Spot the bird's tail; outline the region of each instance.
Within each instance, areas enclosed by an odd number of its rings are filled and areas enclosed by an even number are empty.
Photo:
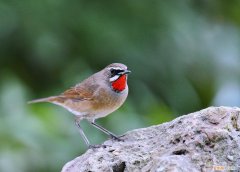
[[[53,97],[42,98],[33,100],[26,102],[29,104],[43,102],[50,102],[54,101],[57,97],[58,96],[51,96]]]

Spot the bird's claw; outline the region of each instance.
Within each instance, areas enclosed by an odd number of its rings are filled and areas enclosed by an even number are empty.
[[[89,145],[88,147],[89,149],[93,149],[102,148],[100,147],[105,148],[108,146],[101,144],[97,145]]]
[[[116,141],[125,141],[119,137],[121,137],[122,136],[118,137],[114,135],[109,136],[112,137],[110,138]]]

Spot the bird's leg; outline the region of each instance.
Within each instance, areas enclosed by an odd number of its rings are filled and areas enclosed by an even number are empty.
[[[100,130],[109,136],[113,139],[120,141],[121,141],[121,139],[111,132],[99,125],[95,123],[94,119],[93,121],[89,121],[94,127]]]
[[[105,147],[105,145],[91,145],[83,130],[80,125],[80,120],[76,119],[75,118],[75,123],[78,128],[78,130],[85,143],[88,147],[90,150],[90,148],[94,148]]]
[[[86,136],[83,130],[80,125],[80,120],[76,119],[75,120],[75,125],[77,126],[78,130],[86,145],[90,148],[90,146],[91,146],[89,141]]]

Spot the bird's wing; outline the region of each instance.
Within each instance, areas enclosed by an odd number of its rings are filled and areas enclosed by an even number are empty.
[[[97,89],[98,89],[99,85],[94,82],[89,80],[85,80],[85,81],[75,86],[70,88],[60,95],[60,97],[68,99],[71,99],[75,101],[90,100],[92,100]]]
[[[89,100],[91,99],[93,94],[90,90],[81,88],[73,87],[67,90],[58,97],[61,97],[67,99],[71,99],[76,101],[78,100],[80,101],[85,100]]]

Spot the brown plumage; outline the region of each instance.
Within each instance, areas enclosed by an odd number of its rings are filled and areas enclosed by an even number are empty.
[[[103,117],[111,113],[117,109],[123,104],[127,97],[128,93],[128,87],[126,81],[127,77],[122,78],[121,81],[119,78],[124,75],[125,76],[130,72],[124,64],[114,63],[109,65],[102,70],[94,74],[80,83],[73,87],[72,87],[61,94],[57,96],[53,96],[45,98],[34,100],[28,103],[48,102],[56,104],[63,107],[75,115],[76,119],[76,125],[78,126],[80,133],[84,140],[87,145],[90,146],[89,142],[82,130],[80,126],[80,121],[83,119],[87,119],[91,124],[109,135],[113,138],[118,139],[115,135],[95,123],[95,119]]]

